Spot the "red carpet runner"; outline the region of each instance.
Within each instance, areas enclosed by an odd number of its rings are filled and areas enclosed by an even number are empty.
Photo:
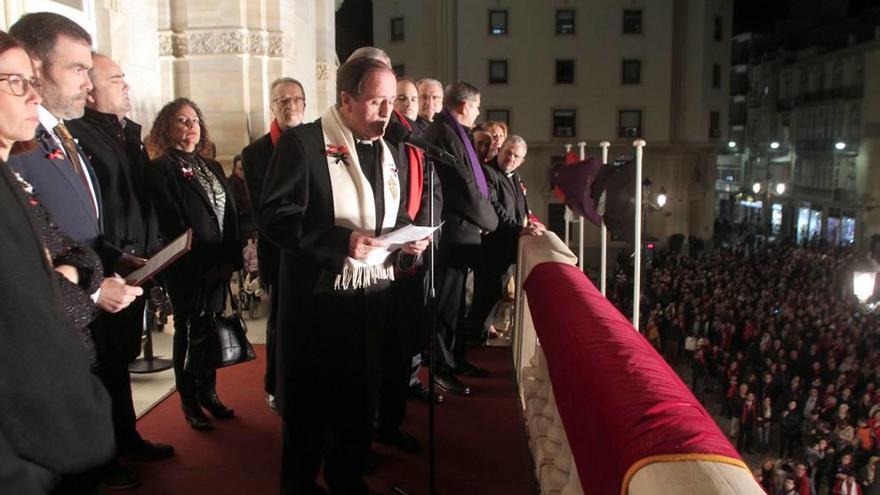
[[[123,493],[175,495],[209,494],[213,495],[276,494],[279,490],[280,451],[280,419],[269,411],[265,404],[263,393],[264,347],[256,346],[258,355],[256,361],[221,370],[218,377],[218,391],[223,401],[236,411],[236,419],[224,421],[215,420],[216,431],[204,433],[192,430],[183,419],[177,394],[173,394],[138,421],[138,430],[146,439],[175,445],[177,455],[169,460],[128,464],[142,477],[142,487]],[[464,398],[447,395],[447,401],[436,408],[437,472],[439,492],[444,495],[493,494],[524,495],[537,493],[525,435],[513,384],[509,348],[472,349],[470,356],[475,364],[488,368],[491,376],[485,379],[464,379],[472,387],[472,396]],[[423,443],[422,453],[411,455],[374,443],[378,461],[377,473],[368,478],[371,488],[380,493],[391,493],[388,485],[394,481],[413,495],[427,493],[427,404],[410,400],[405,428]]]

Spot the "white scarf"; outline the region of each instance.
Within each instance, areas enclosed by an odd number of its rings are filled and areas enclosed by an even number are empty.
[[[367,232],[371,237],[375,233],[377,224],[375,202],[372,186],[361,169],[355,146],[355,138],[344,122],[335,106],[331,106],[321,118],[321,122],[331,186],[336,226]],[[334,286],[335,291],[369,287],[381,280],[395,280],[393,267],[387,256],[382,259],[368,262],[347,257],[341,273],[337,274]],[[391,230],[395,225],[399,208],[400,188],[396,166],[391,152],[381,137],[377,142],[382,146],[381,163],[385,210],[381,225],[383,233]],[[331,156],[330,148],[345,146],[345,157]]]

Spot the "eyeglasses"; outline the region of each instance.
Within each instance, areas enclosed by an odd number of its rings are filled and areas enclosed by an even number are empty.
[[[200,122],[199,118],[190,119],[184,116],[179,116],[175,118],[175,122],[188,128],[193,127],[199,126]]]
[[[296,105],[301,105],[305,103],[305,98],[298,96],[296,97],[288,97],[276,98],[272,100],[272,102],[281,106],[286,106],[292,103]]]
[[[0,81],[6,81],[9,88],[9,91],[12,95],[20,97],[25,96],[29,88],[33,88],[35,91],[39,92],[42,87],[42,80],[35,76],[28,78],[22,74],[6,73],[0,73]]]

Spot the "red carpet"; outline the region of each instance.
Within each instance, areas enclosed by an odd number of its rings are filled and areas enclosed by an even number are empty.
[[[168,460],[129,464],[142,477],[142,487],[124,493],[174,495],[209,494],[213,495],[278,494],[281,444],[281,422],[265,405],[263,393],[264,347],[255,345],[258,355],[256,361],[221,370],[218,377],[218,389],[222,400],[236,411],[236,418],[225,421],[214,420],[216,431],[203,433],[191,429],[183,419],[177,394],[173,394],[138,421],[138,430],[146,439],[174,445],[178,455]],[[492,347],[472,350],[469,356],[474,363],[490,370],[490,379],[464,379],[473,388],[471,397],[447,396],[447,401],[436,408],[437,469],[438,489],[442,495],[491,494],[519,495],[537,493],[526,438],[513,384],[509,348]],[[378,470],[368,480],[372,489],[380,493],[390,493],[389,484],[395,482],[413,495],[427,493],[427,404],[410,400],[405,428],[422,442],[423,451],[412,456],[378,444],[373,445],[378,457]]]

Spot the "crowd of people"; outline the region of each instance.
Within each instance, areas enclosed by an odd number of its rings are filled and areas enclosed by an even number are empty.
[[[442,402],[443,394],[429,395],[417,374],[427,341],[427,259],[436,266],[437,351],[430,358],[440,390],[465,397],[472,391],[462,378],[482,378],[489,373],[467,360],[467,344],[492,337],[491,309],[507,290],[519,235],[541,235],[546,228],[528,212],[525,186],[515,170],[524,163],[528,144],[499,121],[479,124],[480,90],[467,82],[397,79],[387,54],[370,46],[358,50],[337,70],[337,103],[319,111],[320,119],[305,123],[306,91],[298,80],[284,76],[271,83],[269,132],[240,150],[227,177],[218,161],[205,116],[197,102],[181,96],[162,107],[143,140],[140,125],[130,120],[129,85],[118,63],[93,51],[89,33],[62,15],[43,12],[24,15],[0,36],[0,171],[3,175],[0,295],[4,296],[4,345],[0,351],[0,490],[4,493],[94,493],[99,485],[122,490],[140,482],[131,462],[173,457],[174,447],[141,438],[136,427],[128,365],[139,355],[146,298],[165,286],[174,314],[173,371],[184,420],[196,431],[207,432],[236,413],[217,396],[217,372],[186,359],[194,341],[204,340],[206,316],[225,310],[232,274],[243,269],[250,289],[257,279],[269,296],[265,397],[283,421],[280,487],[283,494],[368,494],[363,475],[371,470],[371,442],[378,441],[411,453],[420,450],[417,440],[401,428],[408,397]],[[191,250],[143,288],[122,278],[184,232],[192,232]],[[390,250],[380,236],[405,225],[440,226],[444,228]],[[446,152],[438,156],[407,144],[414,135]],[[465,284],[473,273],[475,290],[469,311]]]
[[[875,482],[876,465],[880,457],[880,344],[877,315],[862,309],[852,293],[849,270],[855,252],[850,248],[788,245],[774,242],[753,249],[741,244],[692,255],[657,253],[648,267],[648,289],[643,301],[648,310],[641,328],[645,336],[672,365],[690,366],[693,392],[719,420],[720,424],[746,459],[762,459],[754,474],[768,494],[880,494],[880,481]]]

